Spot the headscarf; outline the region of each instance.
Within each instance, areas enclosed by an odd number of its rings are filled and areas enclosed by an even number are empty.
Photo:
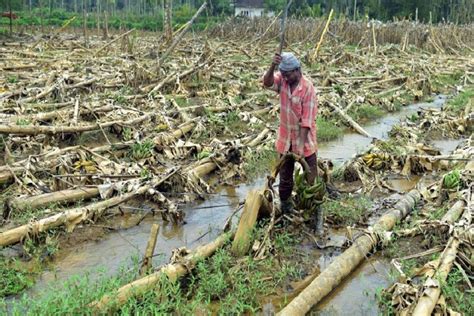
[[[294,55],[293,53],[289,52],[285,52],[281,54],[282,59],[280,64],[279,65],[279,70],[282,71],[291,71],[301,67],[301,65],[299,61]]]

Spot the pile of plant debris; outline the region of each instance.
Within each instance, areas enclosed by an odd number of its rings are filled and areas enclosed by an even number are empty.
[[[163,220],[181,224],[184,216],[178,205],[207,196],[214,188],[214,183],[238,183],[270,169],[270,161],[276,157],[273,147],[278,121],[278,101],[275,95],[261,88],[261,77],[267,68],[276,44],[260,36],[231,41],[215,37],[215,30],[195,36],[177,36],[169,46],[155,35],[141,35],[132,30],[117,36],[108,42],[92,37],[87,40],[58,33],[28,41],[10,42],[0,48],[0,66],[5,75],[0,81],[0,131],[4,153],[0,170],[0,181],[2,185],[3,219],[0,236],[0,246],[43,244],[48,231],[56,229],[70,233],[80,224],[101,222],[106,214],[119,215],[118,208],[123,204],[145,198],[153,210],[143,216],[159,214]],[[319,117],[335,127],[349,127],[366,136],[370,136],[359,124],[390,111],[400,110],[404,105],[427,98],[443,89],[472,84],[472,49],[459,44],[454,51],[447,46],[430,52],[409,45],[408,40],[401,46],[362,41],[355,48],[338,39],[338,29],[332,29],[333,38],[319,52],[315,61],[305,65],[302,70],[315,84],[319,93]],[[388,141],[375,141],[369,151],[348,162],[331,176],[328,162],[321,162],[328,182],[351,181],[368,193],[377,188],[382,196],[394,189],[383,179],[390,172],[407,176],[436,171],[440,178],[421,191],[425,200],[436,199],[437,203],[446,203],[471,183],[472,171],[461,164],[472,158],[471,142],[449,157],[444,157],[427,143],[431,135],[468,137],[472,127],[472,116],[469,107],[455,110],[426,110],[394,129]],[[259,260],[278,255],[272,250],[279,237],[274,231],[283,230],[274,211],[269,211],[270,222],[261,225],[260,242],[251,244]],[[184,253],[170,266],[185,272],[195,266],[200,270],[196,255]],[[314,47],[303,40],[287,46],[299,56],[305,56]],[[213,269],[232,279],[235,269],[216,263]],[[307,266],[304,273],[290,273],[295,281],[315,273]],[[342,224],[357,224],[357,220],[346,222],[329,213],[329,218]],[[215,300],[219,295],[211,293],[196,306]],[[309,231],[295,239],[315,242]],[[459,171],[453,175],[440,175],[453,168],[454,163]],[[162,277],[158,270],[150,275],[157,283]],[[238,310],[247,311],[258,308],[256,303]],[[190,295],[198,295],[200,290],[190,286]],[[212,250],[209,255],[226,242],[222,239]],[[98,293],[88,303],[101,297]],[[281,270],[293,261],[280,265]],[[210,175],[219,180],[210,182]],[[237,298],[229,298],[229,305]]]

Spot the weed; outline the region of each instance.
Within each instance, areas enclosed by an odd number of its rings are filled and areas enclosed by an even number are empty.
[[[26,272],[19,264],[16,260],[6,259],[0,256],[0,298],[20,293],[22,291],[26,288],[30,287],[33,283],[32,277],[30,273]]]
[[[392,305],[392,297],[390,293],[387,293],[382,287],[376,289],[375,296],[379,306],[380,307],[379,312],[381,312],[381,315],[386,316],[391,316],[396,314]]]
[[[285,231],[283,231],[275,236],[274,238],[274,242],[275,248],[277,252],[284,255],[288,255],[292,253],[293,251],[293,246],[295,245],[296,241],[293,235]]]
[[[20,119],[22,118],[18,119],[16,122],[16,125],[21,126],[27,126],[31,124],[31,121],[30,121],[26,119]]]
[[[469,102],[469,101],[474,99],[474,88],[471,87],[463,91],[453,98],[449,100],[446,108],[451,111],[455,113],[459,113],[463,111],[466,107]]]
[[[145,140],[142,142],[138,142],[132,145],[131,149],[130,150],[130,155],[133,159],[138,161],[139,160],[151,157],[153,153],[154,145],[153,141],[151,140]]]
[[[244,165],[244,169],[246,176],[250,179],[254,179],[263,173],[271,171],[273,165],[276,164],[277,158],[278,157],[276,152],[273,148],[271,149],[265,147],[260,150],[255,152],[253,151],[249,151],[245,153],[244,158],[245,163]]]
[[[435,89],[444,89],[450,86],[453,86],[457,84],[460,80],[463,74],[462,72],[456,72],[458,73],[444,74],[440,74],[434,77],[432,81]]]
[[[343,132],[343,129],[335,124],[335,122],[331,120],[326,120],[325,118],[321,117],[317,117],[316,123],[317,127],[317,135],[318,141],[322,141],[323,142],[333,140],[338,138],[342,136]]]
[[[350,111],[349,110],[351,116],[357,121],[368,121],[376,119],[381,117],[384,115],[384,111],[377,107],[372,105],[367,104],[363,104],[363,105],[357,107]]]
[[[200,160],[201,160],[210,156],[211,154],[211,153],[205,150],[202,151],[197,154],[197,159]]]
[[[441,282],[441,286],[442,292],[445,297],[448,304],[455,310],[463,315],[474,315],[474,301],[472,298],[472,294],[464,288],[463,284],[465,281],[462,274],[460,270],[455,267],[453,267],[448,276],[446,282]]]
[[[122,137],[124,141],[128,141],[132,139],[133,137],[132,129],[128,127],[124,127],[122,130]]]
[[[183,97],[174,97],[174,100],[179,107],[186,107],[188,105],[188,101],[187,98]]]
[[[371,200],[364,196],[355,197],[347,196],[339,200],[330,200],[326,202],[323,206],[326,211],[328,216],[338,225],[353,225],[359,222],[363,218],[366,211],[372,204]]]
[[[13,84],[18,82],[18,77],[16,76],[8,76],[7,78],[7,82]]]

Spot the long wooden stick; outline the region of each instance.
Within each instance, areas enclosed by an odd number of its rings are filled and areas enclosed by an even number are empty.
[[[342,117],[358,132],[362,135],[363,135],[370,138],[372,136],[367,132],[356,122],[347,114],[337,106],[333,104],[330,102],[326,103],[332,108]]]
[[[190,20],[186,26],[176,38],[174,39],[172,43],[162,56],[160,58],[158,62],[158,67],[160,67],[181,40],[184,35],[188,30],[195,20],[205,8],[207,5],[207,1],[205,1]]]
[[[134,29],[132,29],[122,34],[116,38],[106,44],[97,50],[94,54],[95,56],[100,52],[112,44],[116,42],[122,38],[126,36],[136,30]]]
[[[334,11],[335,10],[331,9],[329,16],[322,33],[319,41],[310,59],[310,62],[313,63],[316,59],[318,55],[319,50],[324,39],[324,37],[329,27],[330,22],[332,18]]]
[[[142,276],[148,272],[151,269],[152,265],[152,260],[159,230],[159,225],[155,223],[155,224],[152,225],[150,232],[150,236],[147,245],[144,257],[142,264],[140,268],[140,275]]]

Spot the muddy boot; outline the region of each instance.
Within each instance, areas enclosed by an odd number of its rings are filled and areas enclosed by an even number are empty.
[[[286,214],[290,214],[293,210],[293,202],[291,198],[290,198],[286,200],[281,200],[280,203],[281,203],[280,205],[281,211],[283,215]]]
[[[315,211],[314,226],[315,234],[320,236],[323,235],[324,231],[324,217],[323,210],[321,205],[318,205]]]

